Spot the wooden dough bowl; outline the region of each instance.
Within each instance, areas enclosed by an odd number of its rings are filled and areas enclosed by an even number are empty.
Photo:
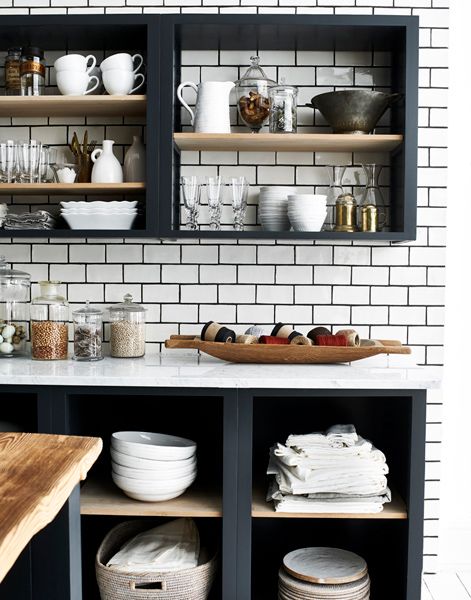
[[[165,348],[196,349],[209,355],[233,363],[276,364],[324,364],[347,363],[381,354],[411,354],[411,349],[396,341],[388,340],[382,340],[383,346],[350,347],[288,345],[250,344],[215,342],[202,341],[198,336],[182,335],[172,335],[165,343]]]

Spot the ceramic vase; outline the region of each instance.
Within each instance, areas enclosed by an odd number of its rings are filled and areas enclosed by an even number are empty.
[[[92,162],[94,162],[91,179],[92,183],[123,183],[123,170],[120,163],[113,153],[114,140],[104,140],[102,145],[104,149],[95,149],[91,155]]]
[[[145,182],[146,176],[146,152],[145,147],[141,140],[140,136],[133,136],[133,142],[129,149],[127,150],[124,161],[124,180],[127,182]]]

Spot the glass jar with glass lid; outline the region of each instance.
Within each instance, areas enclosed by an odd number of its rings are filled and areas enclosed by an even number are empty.
[[[24,356],[28,353],[26,348],[29,318],[30,274],[9,268],[3,255],[0,259],[0,358],[8,358],[20,356]]]
[[[241,79],[236,82],[236,90],[238,109],[241,118],[246,125],[251,129],[253,133],[257,133],[267,121],[269,117],[270,108],[270,104],[268,91],[271,87],[276,86],[276,82],[268,78],[262,69],[259,65],[260,59],[257,55],[250,58],[251,64]]]
[[[146,309],[137,304],[133,303],[133,298],[131,294],[124,295],[124,302],[109,307],[110,319],[110,353],[112,357],[142,357],[145,353],[145,315]]]
[[[103,359],[102,352],[103,322],[103,312],[99,309],[89,306],[88,300],[86,306],[77,310],[73,311],[74,337],[74,352],[73,359],[79,361],[97,361]]]
[[[31,342],[32,358],[36,360],[63,360],[68,358],[68,332],[69,310],[67,299],[59,293],[61,281],[41,281],[40,286],[40,295],[34,298],[31,303]]]

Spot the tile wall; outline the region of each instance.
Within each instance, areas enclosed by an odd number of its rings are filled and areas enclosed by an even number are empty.
[[[357,243],[247,241],[239,243],[189,242],[142,239],[116,240],[38,239],[2,240],[0,250],[16,267],[30,272],[34,281],[49,278],[65,281],[68,298],[75,306],[88,300],[99,305],[120,301],[126,291],[148,307],[149,352],[156,352],[167,336],[178,331],[196,333],[209,318],[243,329],[246,324],[286,321],[303,330],[313,325],[352,326],[366,336],[402,339],[413,347],[418,363],[439,366],[442,360],[444,289],[447,140],[447,0],[0,0],[0,14],[185,12],[212,13],[384,14],[420,16],[419,170],[417,242],[395,245]],[[325,165],[332,161],[332,156],[292,155],[197,155],[190,152],[185,158],[188,166],[201,173],[220,171],[224,174],[240,171],[250,176],[254,184],[289,183],[325,186]],[[425,533],[425,571],[434,572],[437,553],[441,423],[441,403],[432,401],[428,408]],[[379,85],[387,85],[387,65],[364,64],[360,56],[356,65],[344,64],[344,56],[326,56],[324,65],[318,55],[316,86],[370,85],[374,73]],[[302,101],[311,98],[313,72],[299,55],[272,54],[263,58],[271,76],[275,64],[288,81],[302,85]],[[215,75],[213,68],[219,64],[225,67],[223,78],[235,79],[238,65],[247,63],[247,57],[208,55],[187,58],[184,76],[194,80]],[[118,136],[124,146],[141,125],[133,123],[105,123],[89,119],[86,126],[97,127],[96,135]],[[31,136],[46,127],[51,144],[63,144],[67,128],[83,128],[84,123],[32,122]],[[20,128],[23,137],[28,137],[24,121],[0,122],[0,138],[9,137],[9,125]],[[312,127],[312,112],[301,110],[301,126]],[[345,161],[359,163],[362,157],[344,156]]]

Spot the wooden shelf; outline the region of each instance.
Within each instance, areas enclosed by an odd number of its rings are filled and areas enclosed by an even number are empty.
[[[253,494],[252,509],[252,517],[257,518],[302,518],[306,519],[310,518],[325,519],[407,519],[407,510],[404,502],[398,493],[392,489],[392,502],[385,504],[382,512],[378,513],[318,513],[314,514],[308,513],[288,513],[276,512],[272,502],[266,502],[266,490],[259,488],[254,490]]]
[[[372,135],[340,134],[281,134],[257,133],[208,134],[183,132],[174,134],[174,142],[181,151],[224,151],[309,152],[329,151],[338,152],[354,152],[358,151],[371,152],[389,152],[397,148],[403,141],[403,135]]]
[[[99,194],[134,194],[143,193],[146,187],[145,183],[98,184],[92,183],[74,183],[70,184],[50,183],[37,183],[29,184],[14,183],[10,184],[0,184],[0,195],[76,195]]]
[[[150,516],[181,517],[222,517],[222,501],[220,496],[216,493],[191,487],[186,493],[179,497],[169,501],[157,502],[142,502],[134,500],[128,497],[109,480],[102,481],[90,480],[85,483],[81,490],[81,514],[86,515]]]
[[[9,96],[0,96],[0,117],[78,116],[137,116],[146,114],[146,95],[111,96],[105,95],[72,96],[50,95],[33,97]]]

